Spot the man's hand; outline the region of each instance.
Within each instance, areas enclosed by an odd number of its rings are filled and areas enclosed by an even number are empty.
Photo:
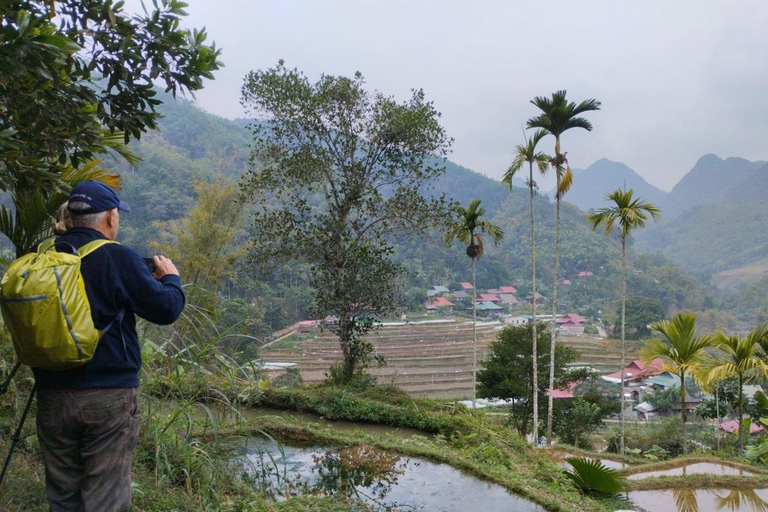
[[[176,267],[170,259],[164,256],[160,255],[154,255],[153,259],[156,269],[152,276],[157,280],[159,280],[166,275],[180,275]]]

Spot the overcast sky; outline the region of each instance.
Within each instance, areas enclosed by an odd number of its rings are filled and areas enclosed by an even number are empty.
[[[239,100],[243,77],[251,70],[274,66],[280,58],[315,79],[321,74],[348,75],[361,71],[369,87],[405,100],[411,88],[422,88],[441,113],[445,128],[455,140],[450,160],[498,179],[511,161],[513,147],[522,141],[521,124],[538,112],[529,100],[565,88],[571,101],[595,98],[602,102],[602,110],[588,115],[594,131],[570,130],[561,140],[573,168],[585,168],[601,157],[625,163],[654,185],[669,191],[703,154],[714,153],[722,157],[739,156],[752,160],[768,160],[768,4],[765,0],[735,1],[572,1],[339,0],[335,1],[189,0],[187,27],[207,27],[209,38],[223,48],[222,60],[226,65],[196,98],[199,106],[212,113],[231,118],[244,116]],[[553,152],[554,138],[543,141],[546,151]],[[128,10],[138,5],[138,0],[130,0]]]

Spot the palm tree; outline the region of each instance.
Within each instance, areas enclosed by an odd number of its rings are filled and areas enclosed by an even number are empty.
[[[83,163],[77,168],[70,162],[65,162],[61,167],[61,172],[58,178],[58,188],[53,191],[45,191],[41,188],[35,189],[26,188],[22,189],[15,185],[9,186],[9,195],[14,208],[0,207],[0,230],[14,245],[17,257],[33,251],[39,241],[53,234],[54,215],[61,204],[68,199],[69,189],[79,182],[87,180],[96,180],[114,188],[120,189],[121,176],[101,166],[102,159],[93,159]],[[124,132],[103,130],[100,136],[100,144],[104,153],[110,150],[112,156],[120,156],[133,167],[141,160],[126,144]],[[0,258],[0,263],[9,264],[10,262]]]
[[[535,249],[534,220],[534,196],[537,186],[533,178],[533,166],[536,165],[540,173],[544,174],[548,168],[550,157],[542,152],[536,152],[537,143],[548,133],[543,130],[537,130],[531,139],[526,139],[525,145],[517,145],[515,151],[515,157],[502,179],[502,184],[512,190],[512,180],[516,173],[527,163],[529,164],[529,176],[527,181],[530,199],[530,239],[532,284],[531,293],[532,299],[531,304],[533,349],[532,353],[533,369],[533,440],[538,439],[538,367],[536,309],[536,272]],[[547,444],[551,438],[551,416],[548,416],[547,431]],[[551,411],[553,405],[552,401],[553,395],[550,391],[549,398],[549,408]]]
[[[476,405],[477,344],[476,325],[476,313],[477,309],[476,298],[476,260],[481,258],[484,252],[484,247],[482,233],[488,234],[497,245],[503,238],[503,230],[488,220],[483,218],[486,210],[480,206],[481,200],[472,200],[467,210],[458,205],[455,210],[459,220],[444,236],[445,244],[450,245],[456,239],[468,245],[466,251],[467,256],[472,260],[473,294],[473,409]]]
[[[44,193],[41,189],[33,190],[11,190],[10,196],[13,209],[0,204],[0,231],[14,244],[17,258],[32,251],[41,240],[52,235],[55,213],[60,205],[68,199],[69,191],[66,187],[52,193]],[[60,179],[63,186],[70,188],[81,181],[90,180],[100,181],[113,188],[119,188],[121,176],[100,165],[102,160],[91,160],[76,170],[71,164],[64,167]],[[134,157],[132,164],[138,160]]]
[[[625,349],[626,284],[626,241],[632,230],[644,227],[649,216],[656,220],[660,217],[661,213],[660,209],[654,205],[633,197],[633,190],[624,191],[618,189],[605,197],[609,200],[614,202],[612,206],[597,210],[595,214],[588,216],[588,220],[592,223],[593,230],[603,224],[606,235],[611,233],[617,222],[621,231],[622,263],[621,298],[622,309],[621,320],[621,366],[622,370],[621,381],[620,440],[620,453],[624,454],[624,403],[623,399],[624,387]]]
[[[695,336],[695,315],[688,313],[678,313],[670,320],[665,320],[651,324],[651,329],[659,333],[661,338],[650,340],[641,353],[642,360],[649,362],[660,357],[664,362],[660,371],[668,371],[680,377],[680,396],[683,436],[683,452],[687,453],[686,419],[685,400],[685,378],[686,374],[693,376],[700,374],[701,367],[706,361],[706,349],[712,346],[714,342],[712,335],[700,336]]]
[[[714,343],[721,353],[708,366],[706,381],[715,381],[731,377],[737,377],[739,384],[738,412],[739,428],[738,434],[739,438],[739,454],[743,453],[743,428],[742,421],[744,403],[743,402],[743,387],[744,383],[759,376],[768,377],[768,364],[761,357],[762,349],[760,344],[768,342],[768,324],[763,324],[744,337],[736,336],[728,336],[721,332],[714,334]]]
[[[549,396],[552,396],[554,386],[555,350],[557,335],[556,321],[558,310],[559,262],[560,252],[560,203],[562,197],[570,187],[573,176],[564,153],[561,153],[560,138],[565,131],[574,128],[581,128],[591,131],[592,127],[591,123],[580,115],[586,112],[599,110],[601,103],[594,99],[585,100],[577,104],[566,101],[566,90],[561,90],[552,94],[551,98],[537,96],[530,102],[543,112],[527,121],[527,128],[539,128],[555,137],[555,155],[550,161],[556,172],[556,228],[553,294],[552,298],[553,308],[550,355]],[[552,399],[550,397],[547,422],[547,439],[551,439],[551,427],[553,419]]]

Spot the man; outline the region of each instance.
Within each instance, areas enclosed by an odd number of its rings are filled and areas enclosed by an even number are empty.
[[[101,330],[108,328],[100,340],[92,360],[86,365],[66,371],[49,371],[33,367],[38,389],[37,430],[46,469],[46,492],[51,512],[128,512],[131,507],[131,457],[138,438],[140,415],[138,386],[141,358],[135,315],[157,324],[171,324],[181,315],[185,300],[178,272],[172,261],[162,256],[154,256],[155,272],[151,274],[142,258],[133,250],[118,244],[106,244],[82,259],[81,270],[95,326]],[[114,190],[99,182],[87,181],[75,186],[70,194],[68,208],[71,214],[73,227],[57,238],[56,249],[62,251],[76,249],[93,240],[100,239],[115,240],[119,229],[120,211],[130,212],[130,207],[119,199]]]

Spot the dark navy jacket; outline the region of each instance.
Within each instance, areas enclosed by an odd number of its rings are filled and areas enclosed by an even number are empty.
[[[93,358],[88,364],[74,369],[62,371],[51,371],[33,368],[38,387],[45,389],[127,388],[140,386],[138,374],[141,367],[141,356],[136,326],[135,314],[155,324],[171,324],[180,316],[185,303],[185,299],[179,276],[165,275],[160,282],[152,277],[141,257],[130,248],[115,244],[106,244],[82,259],[81,269],[96,328],[102,330],[117,317],[121,309],[126,308],[121,322],[115,322],[100,340]],[[57,239],[57,248],[64,251],[65,242],[77,248],[95,239],[107,239],[98,230],[75,226]]]

